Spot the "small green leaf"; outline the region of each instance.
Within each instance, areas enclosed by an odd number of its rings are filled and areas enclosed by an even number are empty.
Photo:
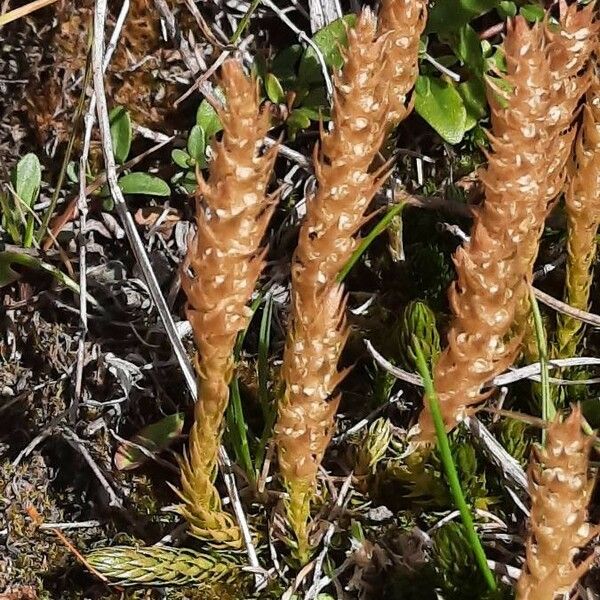
[[[205,133],[202,127],[198,125],[195,125],[190,132],[187,142],[187,151],[192,159],[202,166],[205,162],[205,158],[206,142]]]
[[[190,155],[185,151],[181,149],[173,149],[171,153],[172,161],[180,167],[185,169],[189,168],[190,164],[189,162],[191,159]]]
[[[126,108],[121,106],[117,106],[111,110],[109,117],[110,123],[110,129],[113,148],[113,152],[115,159],[120,165],[126,161],[130,151],[132,139],[132,127],[130,115]]]
[[[520,10],[520,14],[528,21],[532,23],[543,20],[545,13],[544,9],[541,5],[537,4],[531,4],[523,6]]]
[[[285,102],[285,94],[282,86],[277,77],[272,73],[267,73],[264,83],[267,96],[272,103],[279,104]]]
[[[77,183],[78,181],[78,170],[79,164],[74,161],[70,161],[67,166],[67,168],[66,173],[69,180],[73,183]]]
[[[481,42],[477,33],[470,25],[465,25],[457,31],[446,35],[440,35],[441,38],[447,40],[452,49],[463,65],[465,65],[475,74],[482,79],[485,68],[485,64]]]
[[[356,20],[356,15],[350,14],[334,21],[322,29],[315,33],[312,39],[320,51],[327,66],[334,69],[340,69],[343,65],[343,60],[341,48],[347,46],[347,28],[355,26]],[[315,84],[321,82],[323,78],[321,67],[317,54],[313,48],[308,45],[300,62],[298,74],[298,79],[301,83],[306,85]]]
[[[183,179],[180,184],[185,190],[189,194],[194,194],[198,186],[196,175],[194,171],[190,170],[185,175]]]
[[[41,168],[39,160],[35,154],[29,153],[24,156],[18,163],[14,173],[14,182],[15,190],[20,199],[28,206],[31,207],[38,195],[41,183]]]
[[[453,85],[441,79],[425,76],[420,76],[415,87],[415,111],[438,132],[441,137],[451,144],[455,144],[461,141],[466,130],[467,112],[462,98]]]
[[[158,177],[142,172],[135,172],[122,176],[118,183],[124,194],[135,194],[159,196],[169,196],[171,192],[167,183]]]
[[[254,57],[254,61],[251,68],[251,74],[255,77],[264,81],[268,73],[268,69],[267,62],[265,58],[262,54],[258,54]]]
[[[303,47],[299,44],[295,44],[286,48],[285,48],[278,53],[273,60],[271,66],[271,71],[278,79],[283,80],[291,79],[296,77],[296,71],[300,58],[303,53]]]
[[[508,18],[516,16],[517,12],[517,7],[515,3],[509,0],[503,0],[499,3],[498,10],[499,15],[503,18]]]
[[[184,413],[178,413],[164,417],[159,421],[144,428],[131,439],[133,443],[144,448],[154,455],[157,454],[169,446],[182,432],[184,421]],[[140,449],[134,446],[123,443],[117,449],[114,460],[116,466],[118,470],[130,470],[138,467],[148,460],[149,457]]]
[[[483,82],[479,79],[474,78],[462,83],[457,86],[457,90],[463,100],[464,105],[466,109],[467,115],[465,125],[466,132],[471,129],[486,115],[487,109],[487,99]]]
[[[293,140],[298,132],[310,127],[311,120],[309,115],[305,109],[299,108],[292,111],[286,121],[286,125],[288,129],[288,136]]]
[[[499,0],[435,0],[435,4],[430,11],[427,27],[427,33],[435,33],[455,31],[468,23],[473,19],[490,11],[498,6]]]
[[[326,121],[329,117],[330,111],[330,106],[327,97],[325,88],[321,87],[317,87],[312,89],[302,100],[301,104],[303,112],[313,120],[318,120],[321,118]]]
[[[208,141],[217,133],[222,130],[222,126],[216,111],[207,100],[203,100],[200,104],[196,116],[196,124],[204,130],[205,136],[205,140]],[[215,96],[224,102],[225,100],[224,94],[220,88],[215,87],[213,90]]]

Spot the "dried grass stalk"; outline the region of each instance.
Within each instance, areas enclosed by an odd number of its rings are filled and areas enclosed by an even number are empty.
[[[568,250],[565,302],[578,309],[587,310],[588,306],[593,273],[593,266],[597,245],[596,237],[600,223],[600,82],[596,76],[588,92],[587,102],[584,108],[583,122],[576,145],[576,155],[570,169],[569,180],[565,195],[565,208],[568,224],[567,252]],[[558,318],[557,341],[557,352],[559,356],[569,357],[575,355],[583,330],[583,324],[579,320],[560,314]]]
[[[372,174],[369,170],[386,133],[386,117],[388,109],[388,87],[383,66],[386,47],[385,38],[376,36],[376,21],[368,9],[359,16],[356,27],[348,32],[349,43],[342,72],[334,76],[334,95],[331,132],[321,131],[321,142],[313,157],[318,186],[315,195],[308,200],[306,218],[301,228],[292,266],[292,320],[285,348],[282,371],[284,385],[276,427],[280,470],[289,496],[286,503],[287,519],[296,538],[296,557],[303,562],[310,556],[308,525],[311,501],[315,493],[317,472],[334,427],[334,417],[339,399],[333,395],[343,375],[336,367],[347,336],[344,314],[345,305],[343,287],[336,282],[337,277],[359,242],[355,236],[365,219],[364,215],[383,178],[381,172]]]
[[[574,561],[578,553],[599,531],[599,527],[590,525],[587,519],[587,511],[592,492],[594,481],[588,476],[589,455],[593,439],[582,432],[582,418],[580,408],[576,407],[565,422],[556,421],[550,426],[544,447],[534,449],[528,475],[532,504],[529,524],[530,536],[526,545],[526,562],[517,585],[517,600],[554,600],[558,594],[568,594],[577,581],[589,568],[594,558],[594,554],[576,566]]]
[[[485,384],[513,363],[519,342],[518,336],[508,337],[520,300],[525,294],[532,277],[532,268],[546,213],[548,190],[548,171],[554,158],[552,151],[558,134],[550,110],[556,102],[542,24],[537,24],[530,28],[522,17],[509,24],[504,44],[508,72],[503,78],[509,93],[490,82],[488,89],[492,123],[492,147],[486,171],[480,176],[485,188],[485,203],[475,214],[470,241],[457,251],[455,258],[457,280],[449,290],[450,302],[454,318],[448,336],[448,345],[441,355],[434,370],[434,381],[445,423],[450,430],[470,412],[471,407],[481,402],[487,395],[481,391]],[[418,440],[429,442],[435,437],[430,411],[425,407],[419,419]]]
[[[197,349],[198,399],[195,408],[195,421],[190,432],[188,452],[181,461],[181,496],[184,502],[180,510],[189,523],[191,533],[198,537],[235,547],[241,546],[240,532],[230,516],[222,511],[220,499],[213,483],[216,475],[218,450],[221,439],[224,413],[229,400],[229,387],[234,368],[232,352],[238,333],[247,327],[251,314],[248,304],[264,264],[264,252],[261,243],[273,209],[274,197],[266,194],[277,150],[272,148],[261,155],[260,146],[269,128],[269,113],[264,107],[261,111],[258,89],[255,81],[245,76],[240,62],[229,60],[222,67],[221,81],[227,100],[227,106],[218,112],[224,130],[222,140],[211,145],[214,155],[209,167],[208,181],[199,178],[197,198],[197,235],[189,247],[182,273],[182,286],[188,298],[187,316],[192,326]]]
[[[408,116],[412,108],[412,104],[407,104],[406,100],[415,83],[418,73],[418,61],[420,37],[425,27],[427,16],[427,9],[425,0],[382,0],[378,18],[378,30],[380,34],[389,36],[389,44],[384,65],[384,75],[390,85],[389,94],[390,107],[387,118],[393,128]]]

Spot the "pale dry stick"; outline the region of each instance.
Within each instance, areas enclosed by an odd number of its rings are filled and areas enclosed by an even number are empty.
[[[401,390],[397,393],[384,404],[376,408],[365,417],[349,428],[332,438],[331,443],[332,446],[338,445],[345,440],[359,432],[373,421],[382,413],[399,402],[402,398],[403,392]]]
[[[491,461],[501,472],[505,479],[515,484],[519,491],[527,493],[527,478],[525,472],[520,465],[502,446],[479,419],[474,416],[466,418],[466,423],[471,433],[479,442],[484,452]],[[518,505],[525,514],[529,512],[519,499]]]
[[[72,543],[62,532],[60,528],[56,527],[50,529],[61,541],[66,547],[77,559],[84,566],[104,583],[108,583],[108,579],[93,567]],[[28,515],[37,526],[42,530],[44,522],[40,514],[33,505],[26,506],[26,511]],[[2,600],[1,595],[0,600]]]
[[[333,519],[328,527],[324,537],[323,547],[316,559],[314,565],[313,578],[313,582],[305,596],[305,600],[314,600],[322,587],[320,586],[323,564],[329,550],[330,543],[336,528],[336,524]],[[334,510],[338,510],[347,504],[350,498],[350,488],[354,474],[351,472],[347,477],[341,487],[338,496],[334,505]]]
[[[374,359],[382,368],[399,379],[416,386],[423,386],[421,376],[409,372],[392,364],[376,350],[372,343],[366,339],[365,344],[369,352]],[[533,379],[541,372],[541,366],[539,362],[535,362],[531,364],[517,369],[512,369],[495,377],[485,385],[492,386],[501,386],[516,382],[525,379]],[[548,368],[560,368],[578,366],[593,366],[600,365],[600,358],[588,357],[572,357],[574,358],[556,359],[549,360]],[[573,381],[579,383],[578,379]],[[555,381],[564,381],[556,379]]]
[[[200,66],[191,51],[188,43],[182,35],[176,21],[175,17],[166,0],[154,0],[154,4],[163,18],[169,36],[178,43],[183,60],[194,75],[200,70]],[[210,96],[210,84],[206,88]],[[203,88],[202,93],[207,95]]]
[[[323,28],[343,15],[339,0],[309,0],[309,5],[311,32],[314,34],[317,31]]]
[[[138,133],[143,137],[157,143],[169,142],[173,138],[164,134],[165,133],[155,131],[143,126],[136,124],[132,124],[133,130]]]
[[[433,66],[441,73],[456,82],[460,82],[461,76],[443,65],[427,53],[423,54],[423,58]]]
[[[559,300],[548,294],[536,288],[533,289],[536,298],[542,303],[565,315],[572,317],[582,322],[586,323],[600,329],[600,315],[579,309]]]
[[[83,369],[85,360],[85,342],[88,330],[87,307],[87,299],[86,295],[87,285],[86,270],[87,272],[86,231],[88,210],[87,206],[86,183],[87,163],[94,121],[93,116],[94,107],[91,99],[84,120],[85,127],[83,148],[79,162],[79,194],[77,204],[79,215],[79,233],[78,237],[79,249],[79,285],[80,289],[79,304],[79,329],[79,335],[75,376],[75,395],[70,409],[72,421],[75,421],[77,416],[82,394]]]
[[[52,4],[58,0],[35,0],[35,1],[12,10],[0,16],[0,27],[20,18],[28,15],[35,11]]]
[[[235,47],[225,48],[209,68],[205,70],[199,78],[179,97],[174,101],[174,107],[177,107],[195,91],[200,88],[205,81],[209,80],[230,55],[234,52],[243,52],[245,48],[254,40],[254,35],[252,34],[246,37]]]
[[[188,388],[195,401],[197,394],[195,374],[182,343],[177,333],[174,322],[159,285],[130,212],[128,211],[123,194],[118,184],[110,131],[110,125],[102,69],[104,30],[107,8],[107,0],[97,0],[95,5],[94,24],[94,34],[92,58],[93,78],[97,101],[97,111],[108,185],[115,204],[116,211],[122,222],[136,259],[148,287],[166,331],[167,336],[181,368]],[[245,544],[250,566],[260,569],[256,553],[247,522],[239,497],[235,481],[229,470],[230,462],[224,449],[221,447],[219,452],[221,463],[225,465],[224,478]],[[262,580],[257,576],[257,585]]]
[[[83,441],[73,430],[68,427],[63,427],[62,430],[64,437],[73,448],[79,451],[106,492],[109,498],[109,506],[123,508],[123,504],[121,500],[114,490],[85,446]]]
[[[92,91],[88,108],[84,117],[84,130],[83,147],[79,163],[79,193],[77,203],[79,214],[79,233],[78,237],[79,249],[79,284],[80,288],[79,303],[80,330],[78,344],[75,377],[74,399],[70,411],[72,420],[75,422],[82,396],[82,389],[83,371],[85,360],[85,342],[88,330],[87,307],[87,252],[85,232],[87,225],[87,195],[86,190],[87,186],[86,173],[92,132],[95,120],[94,116],[96,99],[94,91]],[[108,45],[105,52],[102,67],[105,73],[115,49],[129,9],[130,1],[124,0]]]
[[[39,530],[50,529],[68,530],[73,529],[82,529],[98,527],[102,525],[101,521],[91,520],[86,521],[57,523],[46,522],[40,525]]]

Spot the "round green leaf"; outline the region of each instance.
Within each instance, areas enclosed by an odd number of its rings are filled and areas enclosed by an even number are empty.
[[[265,80],[265,89],[268,97],[270,101],[277,104],[285,102],[285,94],[281,84],[277,78],[273,73],[267,73]]]
[[[204,130],[205,136],[205,140],[209,141],[216,133],[222,130],[222,126],[218,116],[214,108],[209,104],[207,100],[203,100],[200,104],[196,116],[196,124]],[[213,90],[215,96],[224,102],[225,100],[224,94],[220,88],[215,87]]]
[[[173,149],[171,153],[172,161],[180,167],[186,169],[190,166],[189,162],[191,158],[189,154],[183,150],[179,149]]]
[[[420,76],[415,87],[415,111],[432,126],[444,140],[452,144],[456,144],[462,140],[466,129],[467,112],[462,98],[453,85],[441,79],[427,76]]]
[[[521,7],[520,14],[528,21],[533,23],[539,21],[543,20],[545,13],[544,9],[541,5],[537,4],[530,4],[525,6]]]
[[[190,156],[192,158],[198,163],[202,165],[205,161],[205,152],[206,146],[205,137],[205,133],[202,127],[198,125],[195,125],[190,132],[187,142],[187,149]]]
[[[39,192],[41,181],[41,168],[39,160],[36,155],[32,153],[28,153],[19,160],[14,173],[14,184],[15,190],[20,199],[28,206],[32,206]]]
[[[301,108],[297,109],[294,109],[290,114],[286,122],[289,136],[292,140],[296,137],[297,132],[310,127],[311,120],[309,115],[305,109]]]
[[[509,0],[502,0],[499,4],[498,8],[498,12],[502,18],[507,18],[516,16],[517,12],[517,7],[515,3]]]
[[[295,78],[297,65],[303,52],[303,47],[299,44],[295,44],[280,51],[274,58],[271,66],[271,70],[276,77],[281,80]]]
[[[130,151],[132,139],[132,128],[131,119],[128,111],[123,106],[117,106],[111,110],[109,117],[111,137],[112,141],[114,158],[120,165],[126,161]]]
[[[142,172],[135,172],[122,176],[118,183],[124,194],[134,194],[160,196],[169,196],[171,192],[168,184],[163,180],[158,177]]]
[[[194,171],[190,170],[185,175],[180,184],[183,188],[188,194],[193,194],[197,190],[198,184],[196,175]]]

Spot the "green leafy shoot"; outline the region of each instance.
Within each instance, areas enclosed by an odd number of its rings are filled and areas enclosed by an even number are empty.
[[[206,135],[204,129],[199,125],[195,125],[190,132],[187,142],[187,151],[193,160],[191,167],[197,165],[201,168],[205,168],[206,164],[205,151],[206,153]]]
[[[231,443],[232,443],[237,460],[244,470],[251,482],[255,479],[248,439],[248,430],[243,411],[238,377],[235,376],[230,385],[230,390],[231,400],[228,406],[227,415],[227,420]]]
[[[259,398],[263,414],[264,422],[263,432],[256,452],[255,467],[257,472],[261,471],[263,462],[265,457],[266,445],[272,433],[276,415],[276,409],[271,401],[268,388],[269,368],[268,360],[270,345],[270,337],[273,309],[273,300],[272,295],[267,295],[262,315],[259,334],[258,349],[258,370]]]
[[[427,32],[434,33],[445,32],[454,30],[455,31],[472,20],[492,10],[498,6],[499,0],[436,0],[430,11],[427,27]]]
[[[210,103],[205,99],[200,104],[196,114],[196,124],[202,128],[205,134],[205,141],[210,141],[215,134],[222,130],[222,125],[216,111]],[[221,89],[217,87],[214,88],[214,93],[221,101],[225,101],[224,95]]]
[[[230,385],[230,393],[231,397],[226,416],[229,438],[234,450],[237,460],[241,465],[250,481],[255,481],[255,474],[253,466],[248,438],[248,429],[243,410],[239,385],[239,379],[235,373]],[[239,359],[244,340],[248,329],[246,329],[238,335],[234,350],[234,354],[236,361]],[[253,315],[255,313],[263,299],[263,295],[261,292],[251,304],[251,309]]]
[[[419,372],[422,377],[429,408],[432,416],[436,433],[438,448],[453,498],[456,506],[460,513],[466,532],[467,537],[479,568],[490,590],[496,590],[496,581],[488,565],[483,547],[475,529],[472,514],[466,502],[457,473],[457,469],[452,456],[448,437],[430,372],[418,338],[413,336],[413,345],[416,356],[416,361]]]

